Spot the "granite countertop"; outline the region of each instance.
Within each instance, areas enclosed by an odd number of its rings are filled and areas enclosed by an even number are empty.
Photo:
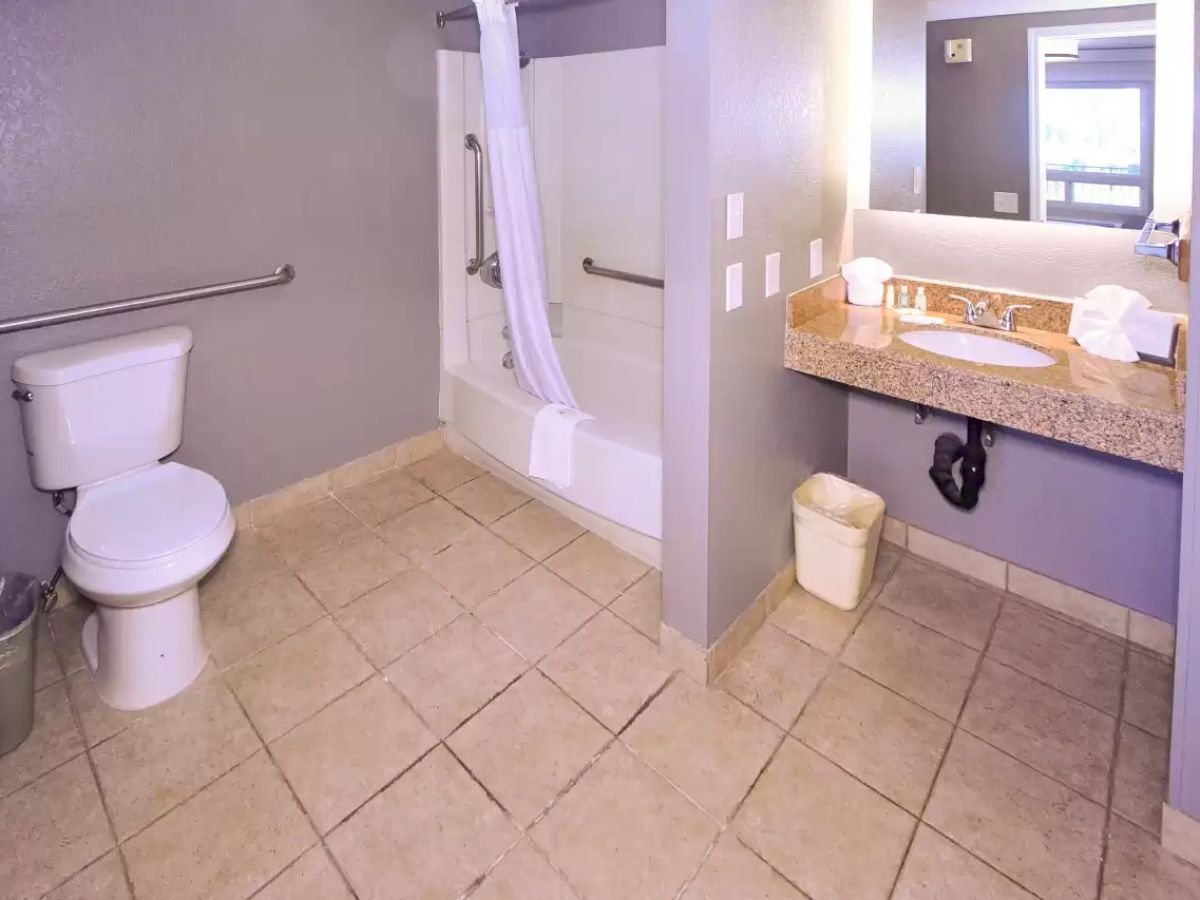
[[[1120,363],[1087,354],[1064,334],[1021,327],[1014,334],[960,324],[961,316],[942,312],[929,313],[944,318],[945,325],[903,324],[898,311],[852,305],[807,291],[789,299],[785,357],[786,368],[861,389],[963,415],[1170,470],[1182,472],[1184,451],[1183,375],[1171,367],[1149,363]],[[1011,368],[962,361],[917,349],[897,339],[904,332],[941,328],[963,331],[1025,343],[1055,357],[1055,364],[1040,368]]]

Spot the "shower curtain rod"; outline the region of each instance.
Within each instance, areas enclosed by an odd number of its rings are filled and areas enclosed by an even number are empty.
[[[448,12],[440,11],[436,14],[437,28],[444,28],[447,22],[472,18],[476,16],[476,10],[474,5],[457,8]],[[517,6],[519,4],[518,0],[505,0],[506,5]]]

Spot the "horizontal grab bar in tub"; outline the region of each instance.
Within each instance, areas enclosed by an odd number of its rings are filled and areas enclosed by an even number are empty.
[[[608,268],[597,266],[593,258],[589,257],[584,259],[582,264],[584,272],[590,275],[661,289],[665,287],[664,279],[655,278]]]

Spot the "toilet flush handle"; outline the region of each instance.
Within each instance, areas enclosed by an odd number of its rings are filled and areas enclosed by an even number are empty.
[[[14,389],[12,393],[13,399],[23,402],[32,402],[34,398],[33,392],[29,390]]]

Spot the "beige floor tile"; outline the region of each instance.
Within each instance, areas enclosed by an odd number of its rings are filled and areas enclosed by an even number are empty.
[[[53,636],[50,631],[48,617],[42,615],[39,619],[35,653],[35,690],[39,690],[56,683],[64,677],[53,642]]]
[[[326,609],[335,611],[411,568],[412,564],[393,547],[371,533],[365,533],[323,551],[297,568],[296,573]]]
[[[361,900],[393,900],[402,885],[404,895],[429,900],[455,900],[519,839],[520,833],[446,750],[438,748],[334,831],[327,840],[330,848]]]
[[[440,494],[445,494],[457,487],[484,474],[484,470],[478,466],[447,449],[442,449],[409,466],[404,472]]]
[[[44,900],[132,900],[130,894],[120,859],[116,852],[111,852],[71,877],[67,882],[45,896]]]
[[[1151,835],[1115,817],[1110,822],[1108,848],[1100,900],[1200,900],[1200,871],[1169,852]]]
[[[500,519],[491,526],[492,530],[514,546],[536,560],[542,561],[583,534],[586,529],[537,500],[534,500]]]
[[[607,605],[649,571],[649,566],[589,531],[544,561],[547,567],[599,603]]]
[[[353,900],[349,889],[322,846],[316,846],[309,850],[259,893],[254,895],[254,900]]]
[[[228,682],[263,738],[272,741],[369,676],[373,669],[345,634],[329,619],[325,618],[235,669],[227,675]]]
[[[328,497],[317,502],[286,513],[260,530],[272,549],[290,565],[296,565],[313,556],[325,548],[345,540],[365,529],[362,523],[334,498]]]
[[[1006,584],[1007,566],[1006,562],[964,545],[927,532],[910,525],[907,535],[907,546],[910,552],[1003,590]]]
[[[853,611],[844,611],[806,592],[798,586],[794,586],[778,607],[768,618],[768,622],[796,638],[830,655],[837,655],[870,606],[865,602]]]
[[[392,687],[377,676],[356,687],[271,745],[273,756],[319,831],[326,833],[435,745],[436,739]]]
[[[257,528],[242,528],[235,532],[231,545],[214,570],[203,579],[200,585],[201,594],[206,598],[227,592],[238,593],[269,576],[286,570],[286,564],[272,549],[269,543]]]
[[[662,615],[662,572],[652,568],[649,572],[611,603],[608,608],[653,641],[658,642]]]
[[[386,677],[397,686],[425,721],[441,736],[447,735],[499,693],[525,670],[528,665],[514,651],[470,616],[462,616],[389,666],[385,673]]]
[[[1160,737],[1169,737],[1173,686],[1172,666],[1165,661],[1149,654],[1131,651],[1129,655],[1129,669],[1126,690],[1124,713],[1125,720]]]
[[[423,571],[415,569],[402,574],[335,614],[339,623],[359,645],[377,668],[385,666],[463,614],[464,610],[445,590]]]
[[[598,611],[600,607],[579,591],[539,565],[527,572],[486,600],[475,610],[476,616],[531,662],[535,662],[552,650]]]
[[[514,580],[535,564],[531,559],[485,529],[471,532],[457,540],[448,547],[420,563],[426,572],[442,585],[461,603],[469,608],[474,608],[491,595]]]
[[[637,718],[624,734],[623,739],[639,757],[680,789],[719,822],[728,820],[783,737],[780,729],[761,718],[721,690],[701,687],[687,677],[676,677]]]
[[[1157,834],[1161,833],[1162,806],[1165,799],[1168,765],[1169,746],[1166,740],[1147,733],[1126,723],[1121,724],[1113,793],[1113,810],[1127,819]]]
[[[529,840],[523,840],[490,872],[478,890],[470,896],[472,900],[578,900],[577,896],[542,857]]]
[[[998,660],[1091,705],[1113,714],[1117,712],[1124,652],[1120,643],[1010,599],[1002,610],[987,654]]]
[[[519,508],[531,500],[529,496],[493,475],[489,473],[481,476],[458,487],[446,494],[446,499],[482,524],[490,524]]]
[[[910,557],[905,557],[877,598],[879,603],[942,634],[980,650],[984,647],[1000,606],[1002,595],[994,589]]]
[[[347,488],[379,477],[396,467],[397,457],[395,444],[356,458],[330,471],[329,476],[330,491],[335,494]]]
[[[380,526],[377,531],[385,540],[408,558],[415,561],[426,559],[446,548],[455,541],[481,528],[476,522],[443,499],[435,498]]]
[[[81,755],[0,801],[0,888],[6,898],[37,898],[98,857],[113,845],[98,791],[87,758]]]
[[[793,732],[800,740],[910,812],[918,815],[923,806],[952,733],[952,726],[928,711],[845,667],[838,666],[809,703]]]
[[[211,598],[202,594],[201,609],[204,631],[215,663],[222,668],[231,666],[277,643],[317,620],[324,612],[321,606],[291,573],[281,573],[269,577],[240,591],[222,592]]]
[[[1115,724],[1115,718],[992,660],[985,659],[964,711],[961,726],[976,736],[1101,804],[1106,804]]]
[[[1176,639],[1175,628],[1172,624],[1149,616],[1137,611],[1129,611],[1129,638],[1132,643],[1153,651],[1166,658],[1170,658],[1174,655]]]
[[[122,732],[93,749],[92,756],[105,800],[119,839],[125,839],[200,790],[261,748],[261,744],[232,695],[220,679],[211,678],[166,703],[147,712]]]
[[[1124,639],[1128,630],[1130,611],[1123,606],[1010,563],[1008,569],[1008,591],[1086,626]]]
[[[60,682],[36,693],[34,699],[34,718],[32,730],[24,742],[0,758],[0,797],[10,794],[52,769],[82,752],[84,748],[84,740],[76,726],[65,683]]]
[[[954,721],[964,699],[979,656],[978,652],[884,608],[878,607],[870,611],[847,645],[842,657],[844,663],[948,720]]]
[[[718,685],[784,729],[790,728],[831,665],[829,657],[774,627],[763,626],[718,679]]]
[[[696,870],[718,830],[716,824],[622,746],[615,743],[531,832],[532,839],[547,851],[550,860],[588,900],[607,898],[637,898],[641,900],[671,900]]]
[[[887,897],[902,861],[916,822],[911,816],[793,739],[787,739],[756,785],[735,819],[735,829],[744,842],[808,895],[826,900],[883,900]]]
[[[90,673],[84,668],[69,676],[66,682],[71,702],[79,719],[83,734],[88,746],[93,746],[111,737],[138,720],[145,711],[122,711],[110,707],[100,699],[95,690]]]
[[[68,675],[85,668],[84,660],[80,643],[80,635],[84,622],[94,609],[94,605],[89,599],[81,597],[78,602],[56,610],[48,617],[51,631],[63,672]]]
[[[953,740],[935,786],[924,818],[930,825],[1045,900],[1088,900],[1094,895],[1100,864],[1101,836],[1105,815],[1103,808],[960,730]]]
[[[249,896],[295,860],[317,839],[282,778],[265,752],[259,752],[124,844],[125,859],[138,900],[235,900]]]
[[[727,833],[719,841],[704,863],[695,879],[682,896],[681,900],[776,900],[804,900],[803,895],[734,838],[731,833]]]
[[[611,736],[536,669],[522,677],[449,738],[448,744],[461,761],[519,823],[529,825],[586,766],[605,745]]]
[[[613,731],[619,731],[665,682],[672,671],[659,655],[657,647],[618,618],[607,612],[602,612],[591,620],[542,662],[540,668],[578,702]]]
[[[1034,896],[998,872],[922,823],[918,829],[891,900],[999,900],[1038,900]]]
[[[411,509],[432,499],[435,494],[402,471],[392,470],[378,477],[338,491],[335,496],[356,516],[368,525],[373,526],[395,518]]]

